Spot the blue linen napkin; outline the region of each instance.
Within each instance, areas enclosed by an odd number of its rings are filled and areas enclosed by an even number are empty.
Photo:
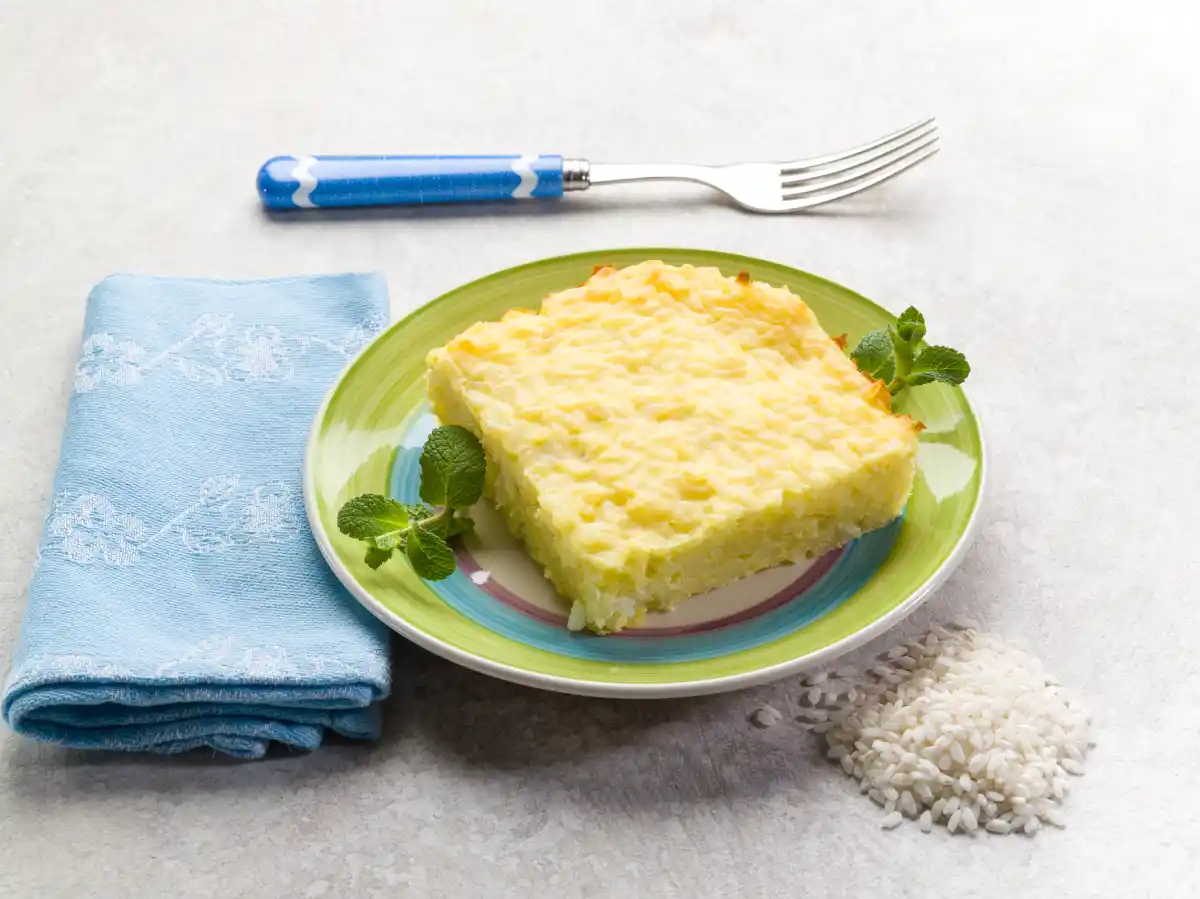
[[[327,728],[353,738],[374,738],[379,730],[378,702],[389,689],[387,630],[348,595],[324,563],[307,527],[301,492],[301,467],[309,425],[338,371],[386,323],[387,287],[379,275],[322,276],[236,282],[115,275],[91,292],[56,481],[15,658],[2,700],[3,717],[17,733],[74,747],[177,752],[204,745],[237,757],[260,757],[272,740],[305,750],[318,747]]]

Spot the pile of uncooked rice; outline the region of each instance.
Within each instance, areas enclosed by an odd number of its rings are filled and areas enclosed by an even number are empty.
[[[926,635],[878,656],[865,672],[847,668],[813,674],[804,679],[800,721],[826,736],[829,756],[884,810],[883,828],[894,828],[906,817],[916,819],[925,833],[940,822],[953,832],[1034,833],[1042,822],[1062,827],[1061,801],[1069,789],[1069,775],[1082,775],[1085,755],[1090,746],[1088,716],[1034,657],[964,622],[951,629],[935,627]]]

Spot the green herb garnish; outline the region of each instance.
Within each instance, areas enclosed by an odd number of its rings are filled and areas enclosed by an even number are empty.
[[[862,338],[850,355],[863,373],[885,383],[890,394],[894,395],[907,388],[935,382],[959,385],[969,376],[970,367],[965,357],[958,351],[944,346],[919,346],[926,333],[925,319],[915,307],[908,307],[889,328],[870,332]]]
[[[417,575],[428,580],[441,580],[452,574],[456,567],[453,553],[446,541],[473,529],[474,524],[467,512],[482,496],[486,463],[482,446],[475,436],[461,426],[442,426],[435,429],[425,443],[420,458],[420,496],[424,503],[406,504],[378,494],[364,494],[347,501],[339,510],[337,524],[341,533],[369,544],[364,561],[375,570],[398,551],[404,555]]]

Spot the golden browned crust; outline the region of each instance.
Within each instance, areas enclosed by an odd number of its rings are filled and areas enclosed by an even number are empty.
[[[864,396],[867,401],[886,411],[891,411],[891,395],[886,384],[882,380],[872,379],[868,376],[870,383],[864,392]]]

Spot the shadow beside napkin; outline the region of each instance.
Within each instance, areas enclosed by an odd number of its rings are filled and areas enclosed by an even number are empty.
[[[238,757],[261,757],[271,739],[305,750],[319,746],[326,728],[356,738],[374,738],[379,728],[377,703],[388,691],[387,631],[347,594],[324,563],[307,529],[301,489],[301,467],[310,422],[337,373],[387,321],[387,287],[379,275],[321,276],[238,282],[117,275],[100,282],[91,294],[54,492],[15,658],[3,699],[3,716],[17,733],[74,747],[175,752],[206,745]]]

